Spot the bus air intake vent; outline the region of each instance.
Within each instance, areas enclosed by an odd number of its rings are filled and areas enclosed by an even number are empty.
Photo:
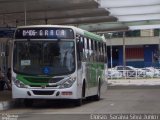
[[[49,88],[58,87],[58,85],[46,85],[46,88]],[[42,88],[42,85],[29,85],[30,87],[37,88],[35,87],[40,88],[38,87]]]
[[[31,83],[54,83],[58,82],[63,79],[64,79],[64,77],[52,78],[36,78],[28,77],[24,77],[25,80]]]
[[[53,95],[54,93],[54,91],[42,91],[36,90],[32,90],[32,92],[36,95]]]

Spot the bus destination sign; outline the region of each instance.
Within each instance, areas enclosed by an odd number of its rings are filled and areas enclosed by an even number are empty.
[[[74,37],[74,33],[72,29],[68,28],[19,28],[18,30],[17,28],[15,35],[15,39],[73,39]]]

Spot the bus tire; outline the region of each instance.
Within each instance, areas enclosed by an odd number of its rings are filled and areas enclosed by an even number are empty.
[[[98,85],[97,95],[95,95],[95,100],[98,101],[101,99],[101,84],[100,79]]]
[[[31,99],[24,99],[24,103],[25,107],[32,107],[33,103],[33,100]]]
[[[75,105],[77,106],[81,106],[83,103],[83,98],[85,98],[85,83],[84,81],[82,88],[81,98],[76,100],[75,101]]]

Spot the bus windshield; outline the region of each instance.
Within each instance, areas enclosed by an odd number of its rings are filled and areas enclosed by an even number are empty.
[[[18,73],[30,75],[60,75],[69,74],[75,71],[75,45],[73,41],[64,41],[60,40],[58,41],[15,41],[14,45],[14,49],[13,62],[14,71]]]

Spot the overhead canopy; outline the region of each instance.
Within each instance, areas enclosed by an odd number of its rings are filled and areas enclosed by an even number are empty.
[[[104,8],[111,13],[109,14],[118,18],[118,19],[117,23],[122,24],[123,24],[129,27],[129,29],[133,30],[134,29],[146,29],[159,28],[160,22],[160,0],[101,0],[99,1],[100,5],[100,8]]]
[[[15,27],[20,25],[45,24],[67,24],[74,25],[87,30],[96,32],[99,31],[113,31],[126,30],[145,29],[160,28],[160,0],[0,0],[0,27]]]
[[[97,1],[93,0],[0,0],[0,26],[17,26],[21,25],[42,24],[71,24],[76,25],[83,24],[96,23],[116,21],[118,19],[113,16],[109,16],[109,12],[103,8],[99,8],[99,4]]]

